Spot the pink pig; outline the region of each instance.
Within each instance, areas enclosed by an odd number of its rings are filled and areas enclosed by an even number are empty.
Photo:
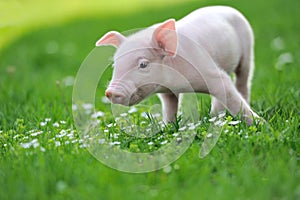
[[[179,94],[183,93],[200,92],[212,95],[212,101],[211,114],[217,114],[227,109],[234,117],[240,112],[248,124],[253,124],[253,118],[260,118],[249,106],[251,81],[254,67],[254,36],[250,25],[243,15],[233,8],[222,6],[213,6],[199,9],[195,11],[178,21],[171,19],[138,32],[126,37],[119,33],[114,31],[109,32],[97,41],[96,46],[109,45],[115,46],[117,50],[114,56],[114,70],[112,79],[105,93],[112,103],[130,106],[138,103],[154,93],[158,93],[162,103],[164,121],[169,122],[175,120],[179,102]],[[235,83],[230,78],[230,73],[235,73],[236,78]]]

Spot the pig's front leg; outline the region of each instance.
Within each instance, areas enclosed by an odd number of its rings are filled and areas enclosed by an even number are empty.
[[[213,96],[212,95],[211,104],[211,109],[210,114],[215,116],[223,112],[225,112],[225,108],[226,109],[222,103],[216,98]]]
[[[259,118],[259,116],[253,111],[251,109],[247,102],[245,100],[237,90],[234,84],[231,80],[228,74],[221,72],[219,77],[210,78],[208,84],[210,85],[209,89],[209,93],[212,95],[227,108],[232,115],[235,116],[239,113],[241,113],[243,117],[249,125],[253,123],[253,118]]]
[[[162,105],[163,118],[165,123],[171,122],[175,122],[176,120],[176,116],[178,109],[178,98],[175,94],[169,93],[161,93],[157,95],[160,98]]]

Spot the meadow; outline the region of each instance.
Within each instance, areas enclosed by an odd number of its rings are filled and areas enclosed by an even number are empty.
[[[0,199],[169,199],[300,199],[300,48],[300,33],[299,12],[300,2],[296,0],[275,0],[271,2],[255,0],[250,2],[213,0],[211,1],[189,1],[153,8],[142,7],[136,10],[119,14],[110,9],[108,14],[94,15],[82,15],[31,29],[15,37],[0,50]],[[249,19],[255,34],[255,59],[256,67],[252,84],[251,105],[256,112],[266,120],[265,124],[248,126],[229,115],[223,116],[222,132],[219,139],[209,155],[203,158],[199,158],[199,150],[211,124],[216,122],[209,115],[210,100],[207,95],[198,95],[200,122],[192,127],[196,132],[195,139],[188,149],[178,160],[162,169],[154,172],[135,174],[121,172],[104,165],[91,155],[79,134],[74,123],[72,112],[72,95],[74,80],[81,63],[94,48],[95,41],[109,30],[125,31],[136,28],[142,28],[169,18],[179,19],[193,10],[206,5],[230,5],[238,9]],[[169,126],[160,131],[160,135],[149,140],[133,140],[121,131],[119,127],[111,128],[114,124],[109,104],[103,100],[105,86],[110,78],[112,69],[108,68],[97,90],[96,103],[100,128],[107,130],[107,137],[113,137],[114,145],[136,152],[152,151],[166,144],[180,128]],[[143,115],[143,111],[133,109],[125,115],[134,118]],[[145,102],[151,104],[158,100],[154,97]],[[148,124],[155,119],[144,117]]]

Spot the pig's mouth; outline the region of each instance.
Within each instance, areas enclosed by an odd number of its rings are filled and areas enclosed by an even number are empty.
[[[151,85],[146,85],[148,86],[144,86],[136,89],[136,90],[131,96],[129,100],[129,102],[128,106],[136,105],[149,96],[150,96],[155,93],[157,86]]]

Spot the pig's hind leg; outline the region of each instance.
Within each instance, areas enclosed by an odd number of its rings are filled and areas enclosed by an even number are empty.
[[[247,49],[245,49],[242,56],[239,64],[235,71],[236,79],[236,80],[235,84],[237,89],[242,96],[246,101],[249,105],[250,103],[250,96],[251,84],[254,68],[254,58],[253,45],[249,45]]]
[[[176,120],[176,116],[178,109],[178,98],[175,94],[169,93],[159,93],[158,96],[160,98],[162,105],[163,118],[165,123],[171,122],[175,122]]]
[[[258,115],[254,112],[251,109],[247,102],[242,96],[237,89],[231,79],[229,75],[224,72],[220,74],[220,76],[216,82],[216,78],[208,79],[208,84],[211,85],[209,93],[212,95],[228,109],[233,116],[235,116],[239,113],[241,113],[243,118],[247,121],[248,125],[253,123],[253,117],[258,119]]]
[[[236,88],[241,95],[248,104],[250,105],[250,98],[251,82],[253,74],[254,66],[254,58],[253,45],[249,45],[248,48],[244,48],[243,54],[240,60],[239,64],[236,68],[234,72],[235,74],[235,84]],[[211,115],[216,115],[225,111],[226,107],[217,99],[218,98],[212,97],[211,106],[211,112],[210,110]]]

